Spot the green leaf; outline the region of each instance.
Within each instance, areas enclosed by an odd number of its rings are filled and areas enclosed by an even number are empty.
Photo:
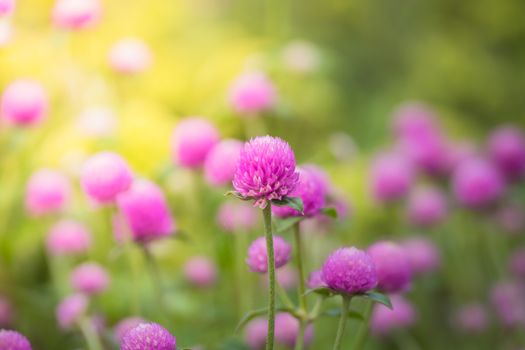
[[[326,207],[321,209],[321,213],[332,218],[336,219],[338,216],[338,214],[336,208],[332,207]]]
[[[282,206],[288,206],[300,212],[301,213],[303,213],[304,209],[303,200],[299,197],[285,197],[281,200],[279,200],[275,199],[271,201],[273,205]]]
[[[229,191],[224,194],[226,196],[232,196],[242,200],[248,201],[254,199],[251,197],[246,197],[244,196],[240,193],[236,191]]]
[[[332,317],[339,317],[341,314],[341,308],[335,308],[326,311],[322,313],[322,315]],[[361,320],[359,321],[364,321],[365,317],[360,313],[356,311],[350,310],[348,313],[348,317],[354,319]]]
[[[303,217],[295,216],[293,217],[286,218],[284,219],[276,220],[276,225],[275,229],[276,233],[281,233],[286,231],[297,223],[303,220]]]
[[[305,292],[304,294],[305,296],[310,294],[313,293],[317,294],[327,297],[333,296],[337,293],[331,289],[327,287],[320,287],[318,288],[310,289]]]
[[[388,296],[384,294],[377,292],[367,292],[367,293],[356,295],[359,296],[364,297],[370,299],[375,302],[382,304],[386,306],[390,309],[393,309],[391,302]]]
[[[191,239],[189,235],[184,231],[176,231],[175,233],[170,236],[169,237],[175,240],[179,240],[184,242],[188,242],[192,240]]]
[[[268,308],[261,308],[263,309],[259,309],[251,311],[244,315],[243,317],[238,324],[235,330],[235,333],[239,331],[241,329],[250,321],[255,318],[259,316],[266,315],[268,312]]]

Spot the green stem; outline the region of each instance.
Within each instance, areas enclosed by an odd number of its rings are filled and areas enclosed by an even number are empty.
[[[295,307],[291,299],[289,298],[287,293],[277,280],[276,283],[276,289],[280,299],[285,306],[291,309],[295,309]]]
[[[274,342],[275,318],[275,284],[276,286],[275,267],[274,251],[272,229],[271,204],[269,201],[263,211],[263,213],[268,260],[268,286],[269,290],[268,307],[268,332],[266,342],[266,350],[273,350]]]
[[[306,321],[303,319],[301,319],[299,325],[299,329],[298,336],[296,340],[295,346],[295,350],[302,350],[304,347],[304,340],[306,325]]]
[[[163,286],[161,277],[159,269],[154,257],[150,250],[147,246],[143,246],[143,250],[144,254],[150,273],[150,274],[155,291],[156,295],[156,299],[158,304],[159,310],[164,310]]]
[[[296,250],[296,261],[299,272],[299,283],[298,294],[300,313],[302,317],[299,321],[299,329],[298,338],[296,339],[296,343],[295,350],[302,350],[304,346],[304,336],[306,325],[306,321],[305,317],[307,312],[307,304],[305,292],[305,281],[303,265],[302,256],[302,246],[300,228],[300,224],[298,221],[294,226],[294,234]]]
[[[83,317],[78,321],[78,325],[81,332],[87,344],[89,350],[103,350],[103,348],[94,326],[91,321],[85,317]]]
[[[361,350],[364,346],[366,342],[368,336],[369,324],[369,320],[371,316],[373,308],[373,302],[369,301],[365,309],[364,316],[364,320],[361,324],[357,334],[355,340],[354,344],[352,348],[354,350]]]
[[[336,337],[333,348],[333,350],[340,350],[341,348],[342,339],[346,325],[348,317],[348,312],[351,300],[351,297],[342,295],[342,309],[340,318],[337,332]]]

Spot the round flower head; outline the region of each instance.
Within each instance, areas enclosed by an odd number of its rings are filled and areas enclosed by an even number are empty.
[[[15,331],[10,330],[0,329],[0,349],[11,350],[31,350],[32,348],[30,343],[26,337],[19,333]]]
[[[296,170],[296,165],[294,153],[290,146],[282,139],[269,136],[255,138],[246,143],[241,151],[240,157],[237,169],[234,176],[233,185],[236,191],[245,197],[250,197],[256,200],[255,204],[263,208],[267,205],[267,202],[275,199],[280,199],[292,193],[296,186],[299,180],[299,174]]]
[[[430,227],[440,223],[446,218],[447,212],[447,201],[443,193],[437,189],[432,187],[423,187],[415,190],[409,197],[408,210],[408,215],[411,222],[417,226]]]
[[[412,272],[419,275],[432,272],[438,269],[441,263],[440,251],[439,250],[432,241],[422,237],[416,237],[403,242],[402,246],[409,260]]]
[[[34,216],[44,215],[54,213],[63,210],[69,200],[71,191],[69,179],[61,173],[57,171],[49,169],[41,169],[33,174],[29,180],[26,187],[25,198],[25,206],[28,213]]]
[[[407,328],[413,325],[416,319],[416,315],[413,306],[409,301],[398,295],[394,295],[390,297],[393,308],[392,310],[381,304],[375,304],[371,318],[371,329],[374,334],[380,336],[385,336],[396,330]]]
[[[325,170],[318,166],[314,164],[302,164],[301,169],[308,172],[315,180],[325,194],[327,194],[333,191],[332,185],[329,177]]]
[[[259,318],[255,318],[248,323],[245,328],[245,334],[244,338],[246,343],[251,350],[261,350],[265,348],[267,332],[268,332],[268,323],[266,319],[262,317],[257,317]]]
[[[171,140],[171,152],[175,163],[181,166],[189,168],[197,168],[203,165],[209,152],[219,140],[219,133],[213,124],[203,118],[197,117],[189,117],[179,122],[174,131]]]
[[[425,137],[429,135],[434,135],[439,128],[436,122],[436,117],[433,111],[429,107],[417,102],[408,102],[398,107],[394,113],[393,120],[393,129],[397,137],[404,138]]]
[[[186,278],[192,285],[203,288],[209,287],[215,284],[217,277],[217,269],[215,264],[209,259],[205,257],[194,257],[189,259],[184,266],[184,274]]]
[[[102,10],[101,5],[99,0],[57,0],[54,6],[52,14],[54,25],[60,28],[71,30],[78,30],[92,27],[98,23],[100,19]]]
[[[490,299],[495,312],[502,324],[506,327],[523,327],[525,324],[525,291],[524,286],[516,282],[504,281],[496,284],[491,290]]]
[[[294,190],[290,194],[291,197],[300,197],[303,202],[303,214],[296,210],[286,206],[274,206],[272,209],[275,216],[282,217],[299,216],[303,215],[307,217],[312,217],[317,215],[325,205],[326,192],[324,190],[324,184],[318,180],[320,178],[309,170],[299,169],[299,181]]]
[[[301,40],[296,40],[289,43],[284,49],[282,55],[283,62],[286,68],[291,71],[301,73],[307,73],[315,71],[320,65],[321,61],[320,52],[316,46],[309,42]]]
[[[501,172],[509,179],[514,180],[522,178],[525,174],[525,135],[517,128],[510,126],[504,126],[495,130],[491,135],[488,142],[488,151],[492,160],[496,163]]]
[[[0,0],[0,17],[4,16],[8,16],[11,15],[15,7],[15,0]]]
[[[295,343],[298,336],[299,330],[299,321],[294,317],[288,313],[281,312],[276,314],[275,321],[275,338],[276,342],[286,346],[289,348],[295,348]],[[313,327],[311,324],[306,327],[304,337],[304,346],[307,347],[310,345],[313,339]]]
[[[376,243],[369,247],[367,251],[370,255],[376,267],[378,282],[378,288],[385,292],[390,293],[405,291],[410,285],[412,273],[409,257],[406,251],[400,246],[395,243],[386,241],[382,241]]]
[[[107,289],[110,279],[105,269],[96,263],[84,263],[74,269],[71,274],[70,281],[72,286],[76,291],[91,295],[99,294],[103,292]]]
[[[28,79],[20,79],[12,82],[5,88],[0,101],[0,115],[11,124],[22,127],[34,125],[39,123],[46,117],[48,109],[48,98],[45,91],[39,82]]]
[[[117,205],[121,215],[122,223],[126,225],[124,232],[116,232],[117,236],[117,240],[125,239],[125,231],[129,230],[134,240],[138,242],[146,242],[171,235],[175,232],[175,223],[162,190],[155,183],[145,180],[136,180],[129,190],[119,196],[117,200]]]
[[[499,209],[496,214],[496,220],[497,222],[505,232],[513,235],[521,233],[525,227],[525,216],[522,214],[525,212],[525,208],[518,202],[512,202],[506,204]]]
[[[217,216],[217,222],[222,229],[228,232],[248,231],[255,228],[257,224],[257,211],[250,205],[242,201],[229,201],[223,203],[219,209]]]
[[[339,292],[350,294],[357,294],[366,292],[376,287],[377,283],[377,276],[374,264],[370,256],[365,252],[353,247],[345,247],[334,251],[326,260],[322,268],[322,280],[328,287]]]
[[[100,203],[106,203],[114,201],[119,194],[127,190],[131,185],[133,178],[132,172],[128,164],[122,157],[115,153],[109,152],[101,152],[89,158],[84,165],[81,176],[81,182],[84,192],[91,198]]]
[[[5,297],[1,296],[0,297],[0,326],[5,326],[9,325],[12,321],[13,317],[13,312],[11,304]]]
[[[459,166],[453,174],[452,184],[454,194],[459,203],[467,207],[475,209],[482,208],[487,206],[500,198],[504,191],[504,183],[500,174],[494,166],[485,160],[477,158],[473,158],[466,161]]]
[[[478,303],[473,303],[464,305],[457,309],[454,315],[453,321],[453,325],[458,328],[462,331],[468,333],[481,333],[485,331],[488,326],[488,316],[484,306]]]
[[[109,61],[110,65],[116,72],[124,74],[136,74],[141,73],[150,67],[152,60],[151,50],[145,42],[137,38],[125,38],[114,44],[109,53]]]
[[[74,255],[84,253],[88,250],[91,244],[91,235],[89,230],[81,223],[71,220],[64,220],[53,225],[47,237],[46,243],[48,251],[53,255],[57,256],[66,255]]]
[[[212,148],[206,157],[204,165],[204,171],[205,177],[208,183],[214,186],[221,186],[230,184],[236,171],[241,149],[243,145],[239,140],[228,139],[220,142]]]
[[[373,162],[371,170],[371,180],[372,192],[374,196],[378,201],[385,202],[397,200],[405,196],[408,192],[412,184],[414,177],[414,172],[411,164],[406,158],[394,153],[383,153],[376,157]]]
[[[268,258],[265,237],[260,237],[252,242],[248,249],[248,256],[246,262],[252,272],[266,273],[268,268]],[[291,247],[281,236],[274,235],[273,238],[274,249],[275,267],[279,268],[285,265],[290,259]]]
[[[322,277],[322,272],[321,270],[317,270],[310,273],[308,279],[306,283],[307,287],[311,289],[319,288],[325,286],[325,284]]]
[[[129,317],[120,321],[114,326],[113,330],[114,336],[118,344],[120,344],[125,334],[130,330],[143,323],[147,323],[145,320],[140,317]]]
[[[295,289],[298,285],[299,278],[298,275],[298,271],[293,267],[288,265],[281,268],[276,271],[276,279],[279,286],[286,290],[290,290]],[[266,275],[261,275],[261,280],[264,287],[268,289],[268,279]]]
[[[235,80],[230,90],[229,100],[232,107],[240,114],[248,116],[252,116],[269,109],[273,107],[276,101],[276,92],[274,86],[265,74],[258,72],[249,72],[243,74]]]
[[[508,265],[510,270],[513,275],[517,277],[525,280],[525,248],[521,247],[513,251],[509,259]]]
[[[75,323],[81,316],[85,313],[88,306],[88,300],[86,296],[82,294],[74,294],[63,299],[56,309],[56,316],[60,327],[65,330],[72,328]]]
[[[148,349],[163,350],[176,350],[176,338],[172,335],[163,327],[155,323],[143,323],[128,331],[124,336],[121,342],[120,349],[123,350],[144,350]]]

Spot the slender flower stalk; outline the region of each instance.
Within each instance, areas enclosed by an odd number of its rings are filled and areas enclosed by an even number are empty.
[[[354,344],[352,347],[352,350],[362,350],[366,342],[369,332],[369,322],[373,309],[374,302],[369,301],[365,308],[364,315],[364,320],[361,324],[355,339]]]
[[[155,290],[156,298],[158,304],[159,310],[164,310],[164,300],[163,285],[161,275],[156,261],[148,246],[144,245],[142,246],[145,259],[147,264],[154,289]]]
[[[78,322],[79,328],[85,340],[89,350],[103,350],[103,348],[99,338],[93,324],[92,324],[91,320],[83,316]]]
[[[266,344],[266,350],[272,350],[274,345],[275,319],[275,295],[276,283],[275,266],[274,251],[272,229],[271,202],[268,202],[267,206],[263,210],[263,214],[268,260],[268,284],[269,288],[268,309],[268,330]]]
[[[334,344],[333,350],[340,350],[343,336],[347,321],[348,315],[347,316],[349,309],[351,300],[351,296],[347,295],[342,295],[342,309],[337,332],[336,337]]]
[[[296,255],[297,265],[299,272],[299,286],[298,290],[299,308],[300,313],[301,317],[299,320],[299,330],[295,348],[297,350],[302,350],[304,346],[304,337],[306,326],[306,322],[307,304],[305,292],[305,279],[302,258],[302,249],[301,236],[299,222],[294,225],[294,234],[296,249]]]

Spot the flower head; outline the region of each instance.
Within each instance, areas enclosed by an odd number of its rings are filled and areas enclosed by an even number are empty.
[[[517,282],[511,281],[502,281],[495,284],[491,290],[490,299],[495,312],[502,324],[506,327],[523,327],[525,324],[525,290],[524,286]]]
[[[248,249],[248,256],[246,262],[253,272],[266,273],[268,270],[268,262],[267,249],[265,237],[260,237],[252,242]],[[281,236],[273,235],[275,266],[277,268],[284,266],[291,258],[291,247]]]
[[[52,254],[57,256],[64,255],[72,255],[84,253],[88,250],[91,244],[91,234],[87,227],[80,223],[72,220],[64,220],[55,224],[51,229],[47,237],[46,243],[48,251]]]
[[[184,266],[184,274],[186,278],[192,285],[203,288],[209,287],[215,284],[217,277],[217,269],[215,264],[209,259],[205,257],[196,256],[188,260]]]
[[[417,102],[407,102],[398,107],[394,113],[393,120],[393,128],[394,132],[398,138],[404,138],[425,137],[429,135],[434,135],[439,128],[436,121],[436,117],[434,111],[424,104]]]
[[[11,350],[31,350],[32,348],[30,343],[27,338],[18,332],[10,330],[0,329],[0,349]]]
[[[488,143],[488,151],[492,160],[495,162],[501,172],[509,179],[514,180],[522,178],[525,174],[525,136],[521,130],[511,126],[502,126],[494,131],[490,136]]]
[[[11,15],[15,7],[15,0],[0,0],[0,17],[4,16],[8,16]]]
[[[72,328],[75,323],[85,313],[88,306],[88,300],[86,296],[82,294],[73,294],[63,299],[56,309],[56,316],[60,327],[65,330]]]
[[[307,281],[306,284],[308,288],[313,289],[325,286],[325,284],[322,277],[322,271],[320,270],[315,270],[310,273]]]
[[[164,350],[176,350],[176,338],[172,335],[163,327],[155,323],[142,323],[128,331],[124,336],[121,342],[120,350],[143,350],[147,349]]]
[[[247,203],[240,201],[227,201],[222,204],[217,214],[217,221],[220,227],[227,232],[248,231],[254,228],[257,224],[257,214],[255,209]]]
[[[410,262],[408,255],[404,249],[396,243],[385,241],[380,241],[370,246],[367,251],[374,262],[376,268],[378,280],[378,288],[385,292],[392,293],[404,291],[409,287],[411,280],[412,274]]]
[[[109,283],[109,276],[105,269],[96,263],[84,263],[75,268],[71,274],[71,279],[70,277],[71,284],[76,291],[91,295],[103,293],[107,288]]]
[[[0,101],[0,115],[11,124],[22,127],[35,125],[42,121],[46,116],[48,111],[48,99],[47,94],[39,82],[28,79],[19,79],[12,82],[5,88]]]
[[[284,312],[278,312],[275,318],[275,338],[276,342],[284,345],[290,348],[294,348],[299,332],[299,321],[294,317],[288,313]],[[307,347],[309,346],[313,339],[313,327],[311,324],[306,327],[304,337],[304,346]]]
[[[458,308],[453,316],[453,325],[461,331],[468,333],[481,333],[487,329],[489,323],[488,318],[487,311],[483,305],[478,303],[469,303]]]
[[[248,323],[245,328],[245,334],[244,338],[246,343],[251,350],[260,350],[264,349],[266,342],[266,338],[268,330],[267,320],[263,317],[255,318]]]
[[[322,280],[328,287],[339,292],[350,294],[364,293],[376,287],[377,283],[377,278],[376,269],[370,256],[365,252],[353,247],[345,247],[334,251],[326,260],[322,268]]]
[[[64,209],[70,197],[71,190],[70,183],[67,177],[61,173],[57,171],[49,169],[42,169],[32,174],[26,187],[25,198],[25,206],[30,215],[37,216],[58,212]]]
[[[524,246],[519,248],[515,249],[509,257],[508,266],[512,274],[518,278],[525,279],[525,250]]]
[[[203,165],[208,154],[219,140],[219,134],[214,125],[205,119],[198,117],[189,117],[179,122],[172,135],[171,144],[172,156],[174,160],[178,165],[189,168],[197,168]]]
[[[115,43],[112,47],[109,54],[109,65],[117,72],[123,74],[136,74],[141,73],[149,68],[152,62],[152,56],[151,51],[147,44],[143,40],[136,38],[124,38]]]
[[[409,301],[398,295],[394,295],[390,297],[393,309],[390,309],[381,304],[376,304],[373,311],[371,321],[371,328],[373,333],[379,336],[385,336],[396,330],[410,327],[416,320],[416,315],[413,306]]]
[[[243,115],[252,116],[263,111],[270,109],[276,103],[276,92],[273,84],[266,75],[260,72],[249,72],[242,75],[235,80],[230,90],[230,95],[229,97],[230,103],[235,110]]]
[[[443,193],[437,189],[432,187],[419,187],[409,196],[408,211],[408,215],[411,222],[415,225],[425,227],[431,227],[441,222],[446,218],[447,212],[447,200]]]
[[[116,324],[113,329],[113,331],[115,338],[119,344],[121,343],[124,336],[128,331],[143,323],[147,323],[143,318],[139,317],[130,317],[123,319]]]
[[[371,180],[372,192],[374,196],[378,201],[385,202],[397,200],[405,196],[408,192],[414,180],[414,172],[413,167],[410,161],[401,155],[393,153],[383,153],[376,157],[373,162],[371,170]]]
[[[263,208],[267,205],[267,202],[276,199],[281,199],[286,196],[291,194],[295,188],[299,180],[299,174],[296,170],[296,166],[295,157],[292,149],[286,142],[279,138],[268,136],[254,138],[246,143],[241,151],[240,157],[237,169],[234,176],[233,183],[234,188],[243,196],[252,198],[256,200],[256,204]]]
[[[239,140],[227,139],[221,141],[212,148],[206,157],[204,165],[204,171],[205,177],[208,183],[214,186],[222,186],[228,184],[230,184],[236,171],[241,149],[242,149],[243,145]]]
[[[412,272],[415,274],[423,274],[432,272],[438,269],[441,263],[440,251],[432,241],[422,237],[416,237],[401,243],[409,260]]]
[[[77,30],[89,28],[95,25],[99,22],[102,12],[102,8],[99,0],[57,0],[54,6],[52,15],[54,24],[60,28],[71,30]]]

